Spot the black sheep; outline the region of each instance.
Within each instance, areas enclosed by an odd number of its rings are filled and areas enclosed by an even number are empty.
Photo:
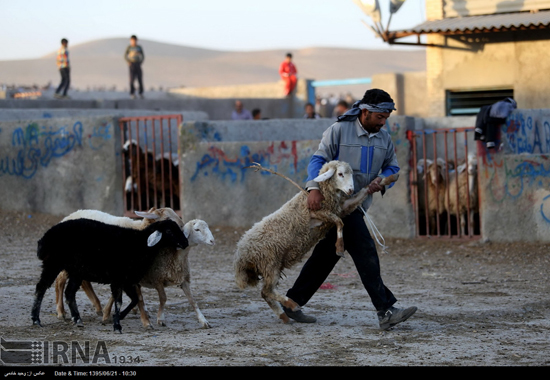
[[[181,229],[173,220],[167,220],[154,223],[142,230],[131,229],[87,219],[65,221],[50,228],[38,242],[37,256],[42,262],[42,271],[40,279],[36,286],[35,299],[32,310],[32,319],[34,324],[41,326],[39,316],[42,300],[46,291],[52,284],[61,271],[66,270],[69,278],[65,293],[74,324],[82,325],[77,307],[75,295],[83,280],[111,285],[111,290],[115,303],[115,311],[113,318],[115,331],[121,332],[120,320],[138,303],[136,287],[153,262],[158,252],[167,247],[186,249],[188,241]],[[130,297],[131,302],[121,313],[122,290]]]

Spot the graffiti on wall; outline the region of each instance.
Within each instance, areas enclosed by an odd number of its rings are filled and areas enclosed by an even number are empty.
[[[88,137],[83,137],[83,123],[77,120],[72,126],[40,126],[36,123],[32,123],[24,127],[17,128],[12,132],[11,139],[3,145],[7,147],[11,146],[11,149],[6,149],[7,153],[3,153],[0,157],[0,177],[5,175],[16,176],[28,179],[32,179],[39,169],[48,167],[53,159],[64,157],[78,147],[82,147],[86,138],[89,147],[94,150],[100,149],[106,142],[112,138],[110,131],[110,123],[94,127],[92,132]],[[0,129],[0,138],[4,137],[5,132]]]
[[[516,202],[521,212],[528,212],[533,209],[540,214],[541,220],[550,224],[550,195],[547,195],[550,190],[550,121],[533,117],[532,114],[518,112],[512,114],[506,123],[502,125],[501,136],[503,149],[499,152],[493,152],[481,145],[482,170],[481,174],[486,179],[489,198],[492,202],[499,204],[503,202]],[[541,201],[540,194],[541,190],[545,194]]]
[[[507,153],[518,154],[528,153],[529,154],[546,154],[550,153],[550,120],[544,120],[534,119],[532,115],[526,115],[521,112],[517,112],[510,115],[506,122],[502,127],[502,135],[504,140]]]
[[[213,145],[208,149],[208,153],[204,154],[201,160],[196,163],[196,169],[190,180],[194,181],[200,176],[213,176],[223,181],[227,180],[231,182],[243,182],[247,171],[246,167],[256,162],[267,168],[277,171],[280,170],[287,173],[292,177],[299,178],[305,182],[307,175],[307,165],[309,162],[310,154],[305,154],[306,158],[300,158],[298,154],[297,145],[296,141],[287,142],[283,141],[280,142],[272,142],[267,148],[254,151],[252,151],[248,145],[241,145],[239,154],[235,155],[229,155],[222,149]],[[271,175],[267,172],[262,172],[262,175]],[[281,165],[285,165],[284,169]]]

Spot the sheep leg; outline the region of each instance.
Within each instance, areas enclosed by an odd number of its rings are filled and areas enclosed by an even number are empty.
[[[129,305],[121,312],[120,313],[120,320],[124,319],[129,312],[138,304],[139,300],[137,289],[138,285],[136,284],[131,284],[133,285],[126,286],[123,288],[124,292],[128,295],[131,301]]]
[[[267,302],[270,307],[279,318],[283,320],[284,324],[289,322],[289,318],[283,310],[281,304],[286,307],[294,311],[300,309],[299,305],[291,299],[278,293],[275,289],[277,283],[277,279],[280,277],[278,272],[271,275],[264,277],[264,284],[261,291],[261,295],[263,299]]]
[[[31,317],[34,325],[42,326],[39,317],[41,305],[44,295],[47,289],[52,285],[60,271],[55,269],[44,266],[40,279],[36,286],[35,294],[35,298],[32,309],[31,313]]]
[[[113,323],[114,331],[117,332],[122,333],[122,329],[120,323],[120,310],[122,303],[122,290],[123,289],[118,286],[111,284],[111,289],[112,297],[114,301],[115,310],[113,316]]]
[[[317,219],[335,224],[337,228],[337,238],[335,246],[336,246],[336,252],[338,256],[344,257],[345,250],[343,236],[343,229],[344,225],[340,217],[332,213],[325,211],[322,210],[318,211],[311,211],[309,216],[313,219]]]
[[[157,314],[157,324],[160,326],[166,326],[165,322],[164,313],[164,306],[166,302],[167,298],[164,288],[162,285],[160,285],[156,287],[159,297],[159,308]]]
[[[195,301],[191,292],[190,287],[190,283],[189,279],[185,279],[183,283],[181,284],[180,285],[180,289],[181,288],[188,299],[189,302],[194,309],[196,313],[198,319],[203,328],[211,328],[211,326],[200,310],[198,305]]]
[[[65,290],[65,295],[71,314],[72,319],[74,324],[80,327],[83,325],[77,306],[76,299],[76,293],[81,286],[82,280],[74,277],[70,277],[67,286]]]
[[[56,304],[57,318],[63,320],[66,318],[66,313],[64,307],[63,295],[65,287],[68,277],[67,271],[61,271],[55,280],[55,294]]]
[[[93,288],[90,282],[84,280],[83,282],[82,280],[82,288],[92,303],[94,307],[96,310],[97,315],[102,315],[102,310],[101,303],[93,289]]]
[[[149,328],[153,328],[153,327],[150,322],[147,310],[144,303],[140,285],[138,285],[136,289],[136,292],[138,296],[138,303],[137,305],[140,312],[140,319],[144,327]]]
[[[103,314],[102,323],[105,324],[108,320],[110,316],[114,300],[113,296],[111,296],[103,309]]]

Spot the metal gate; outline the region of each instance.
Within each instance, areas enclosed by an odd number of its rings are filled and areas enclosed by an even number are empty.
[[[411,199],[416,221],[416,237],[445,238],[480,238],[480,230],[479,196],[477,162],[473,128],[419,130],[411,132],[412,163],[411,178]],[[475,147],[469,150],[468,145]]]
[[[122,171],[124,175],[124,214],[128,216],[135,216],[134,211],[148,210],[152,208],[169,207],[181,215],[180,204],[180,187],[178,145],[178,128],[182,121],[182,115],[163,115],[159,116],[127,117],[118,119],[121,133],[122,153]]]

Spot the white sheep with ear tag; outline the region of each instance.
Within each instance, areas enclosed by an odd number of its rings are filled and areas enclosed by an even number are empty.
[[[234,259],[236,283],[242,289],[255,286],[262,280],[263,284],[261,291],[262,296],[277,316],[285,322],[288,322],[288,316],[283,312],[282,305],[294,311],[299,310],[299,305],[293,300],[277,292],[276,287],[284,269],[290,268],[300,261],[318,241],[322,239],[331,228],[337,226],[336,254],[344,255],[344,251],[342,218],[357,208],[370,193],[367,186],[356,195],[352,195],[354,191],[353,170],[348,163],[340,161],[331,161],[324,164],[315,180],[324,198],[320,210],[312,211],[308,208],[306,191],[301,191],[283,205],[280,209],[265,217],[245,233],[238,243]],[[311,227],[312,218],[317,222]]]

